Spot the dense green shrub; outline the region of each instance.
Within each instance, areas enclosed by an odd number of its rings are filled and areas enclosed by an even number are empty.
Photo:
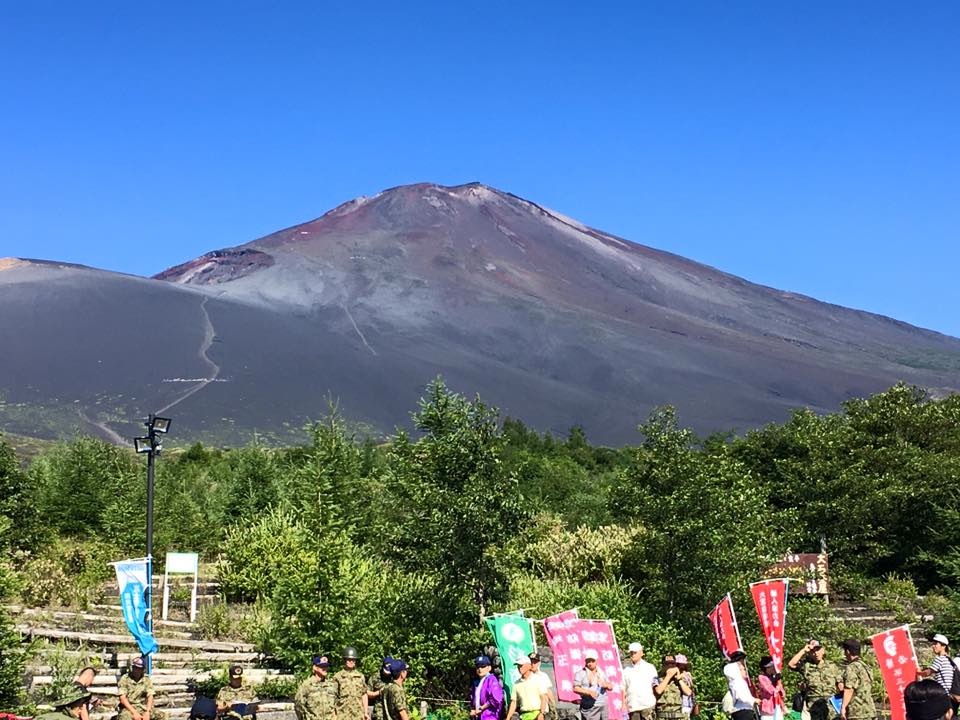
[[[107,582],[115,576],[109,563],[122,558],[122,552],[109,544],[92,540],[82,541],[75,538],[64,538],[50,543],[24,563],[20,573],[20,596],[25,604],[32,607],[59,605],[86,609],[93,603],[102,602]]]
[[[431,384],[414,417],[418,435],[400,435],[381,446],[358,439],[336,412],[307,429],[305,446],[278,450],[255,444],[236,450],[212,450],[196,445],[181,453],[167,451],[157,464],[154,552],[197,551],[208,561],[220,557],[218,573],[225,596],[258,603],[204,608],[199,622],[206,637],[239,636],[254,640],[288,666],[306,669],[310,654],[337,653],[345,643],[360,647],[368,673],[383,654],[402,654],[413,666],[411,690],[442,698],[460,695],[469,661],[489,640],[479,621],[486,613],[523,607],[536,618],[576,606],[583,616],[612,617],[621,645],[640,639],[655,664],[662,652],[681,651],[690,656],[703,700],[720,700],[719,657],[704,614],[729,590],[733,593],[746,646],[753,657],[764,652],[746,585],[785,550],[812,551],[827,543],[834,587],[906,617],[920,609],[937,614],[937,630],[960,634],[960,535],[960,399],[935,400],[902,385],[823,417],[801,410],[788,421],[736,437],[718,434],[704,441],[680,426],[671,408],[659,408],[641,428],[637,448],[591,448],[580,428],[561,439],[541,435],[510,419],[501,426],[495,409],[456,394],[439,381]],[[145,471],[142,458],[89,437],[40,453],[25,476],[0,438],[0,594],[17,586],[30,604],[84,604],[94,600],[111,572],[107,561],[143,554]],[[812,598],[791,598],[786,652],[807,636],[824,638],[835,658],[837,640],[865,632],[829,619],[829,610]],[[0,613],[0,699],[15,697],[18,657],[9,625]],[[30,526],[29,517],[42,517],[50,532]],[[930,593],[921,606],[912,599],[916,589]]]
[[[265,510],[256,520],[231,526],[228,530],[223,545],[222,559],[218,567],[218,576],[221,591],[227,599],[252,601],[262,597],[269,597],[282,579],[295,573],[300,568],[311,563],[314,549],[308,529],[290,510],[275,508]]]

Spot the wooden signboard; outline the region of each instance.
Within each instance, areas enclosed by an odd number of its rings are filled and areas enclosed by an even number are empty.
[[[829,592],[828,577],[828,557],[826,553],[788,553],[781,561],[769,567],[764,574],[767,578],[787,577],[791,579],[790,588],[790,594],[811,594],[827,596]]]

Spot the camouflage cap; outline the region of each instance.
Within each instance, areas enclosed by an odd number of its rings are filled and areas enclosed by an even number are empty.
[[[69,706],[83,702],[90,698],[90,693],[84,689],[74,686],[53,704],[56,708],[60,708]]]

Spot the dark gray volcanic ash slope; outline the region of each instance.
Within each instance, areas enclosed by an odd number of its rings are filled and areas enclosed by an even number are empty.
[[[441,374],[455,390],[473,394],[542,430],[561,432],[581,423],[593,441],[617,444],[638,440],[635,428],[657,404],[676,404],[683,422],[702,432],[748,428],[785,419],[795,407],[834,411],[847,398],[872,394],[902,379],[944,395],[960,388],[960,341],[886,318],[759,286],[700,264],[597,231],[517,197],[477,184],[449,188],[426,184],[401,187],[345,203],[318,219],[237,247],[212,252],[147,280],[71,266],[10,262],[0,273],[0,333],[16,350],[0,359],[4,379],[0,426],[30,435],[62,431],[66,419],[129,435],[137,429],[127,420],[163,407],[178,420],[179,436],[240,443],[256,432],[283,442],[308,419],[322,415],[329,397],[338,400],[345,414],[383,432],[406,423],[427,380]]]

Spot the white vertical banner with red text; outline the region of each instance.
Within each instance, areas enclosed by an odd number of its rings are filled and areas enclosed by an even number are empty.
[[[715,636],[720,650],[724,658],[728,658],[734,651],[742,649],[742,644],[730,593],[728,593],[715,607],[708,615]]]
[[[919,668],[909,626],[905,625],[871,636],[871,642],[882,676],[891,707],[891,720],[905,720],[906,716],[904,697],[904,687],[915,679]]]
[[[777,673],[782,671],[783,663],[784,636],[786,619],[789,582],[788,578],[780,578],[751,583],[750,588],[760,621],[760,625]]]

